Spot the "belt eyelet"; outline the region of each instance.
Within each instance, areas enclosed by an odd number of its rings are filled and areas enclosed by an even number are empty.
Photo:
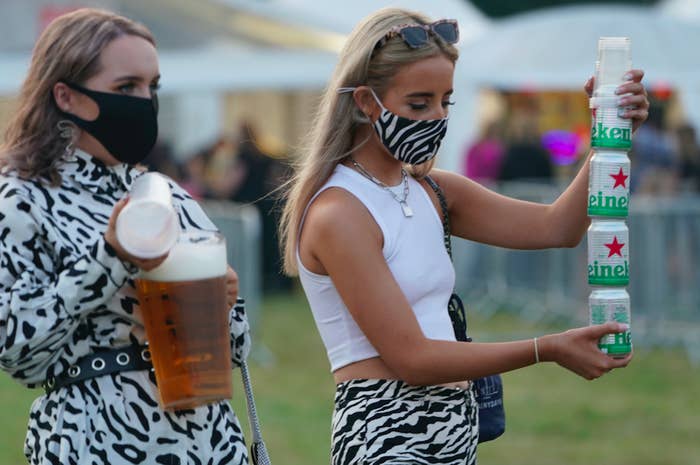
[[[126,365],[130,362],[130,358],[129,354],[122,352],[117,355],[116,360],[117,364],[121,366],[125,366]]]
[[[91,366],[93,370],[100,371],[104,369],[106,365],[106,362],[101,358],[95,358],[92,362]]]
[[[147,348],[146,348],[141,351],[141,357],[143,361],[150,362],[151,360],[151,354],[149,349]]]
[[[80,375],[81,371],[80,367],[76,365],[72,365],[68,370],[67,373],[69,377],[74,378]]]

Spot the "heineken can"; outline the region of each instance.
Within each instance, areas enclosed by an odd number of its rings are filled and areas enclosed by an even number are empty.
[[[607,220],[594,219],[588,230],[588,281],[590,285],[599,286],[626,286],[629,282],[629,262],[628,229],[624,221],[618,220]]]
[[[622,97],[614,94],[617,85],[610,85],[608,86],[601,86],[590,99],[589,104],[591,111],[591,147],[595,148],[608,149],[628,150],[631,149],[632,124],[632,119],[621,117],[626,108],[618,107],[618,99]]]
[[[630,299],[628,294],[624,288],[615,288],[611,289],[596,289],[592,291],[589,297],[590,321],[591,325],[603,324],[611,321],[630,325],[631,320],[630,309]],[[630,353],[632,349],[631,336],[631,331],[628,327],[628,330],[618,333],[607,334],[600,339],[598,345],[602,352],[615,357],[623,357]]]
[[[592,217],[628,217],[630,161],[626,153],[622,151],[602,150],[596,150],[590,161],[589,172],[589,186],[588,215]]]

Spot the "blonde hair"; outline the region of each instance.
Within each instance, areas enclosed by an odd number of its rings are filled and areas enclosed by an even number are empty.
[[[61,16],[50,23],[35,44],[28,73],[23,83],[19,96],[19,106],[6,131],[4,142],[0,148],[0,169],[13,169],[23,177],[45,180],[54,186],[59,185],[61,178],[57,168],[64,154],[74,142],[76,131],[61,126],[63,117],[54,99],[53,88],[58,81],[66,81],[81,84],[101,71],[100,54],[112,40],[124,35],[132,35],[140,37],[155,45],[155,39],[146,27],[125,17],[103,10],[84,8]]]
[[[289,275],[297,275],[296,248],[301,220],[305,209],[313,196],[329,178],[337,164],[357,149],[351,145],[356,131],[361,124],[368,124],[369,120],[356,105],[351,93],[338,94],[337,90],[342,87],[370,86],[381,98],[387,90],[393,78],[403,66],[442,54],[455,63],[458,56],[456,48],[431,34],[428,43],[416,49],[408,47],[399,36],[392,37],[382,47],[375,51],[375,45],[392,27],[407,24],[430,24],[431,20],[420,13],[394,8],[384,8],[367,17],[353,30],[340,53],[338,62],[320,103],[312,128],[307,137],[304,150],[297,164],[294,175],[287,186],[286,200],[280,224],[280,239],[285,273]],[[411,168],[412,174],[418,177],[425,176],[433,166],[433,161]]]

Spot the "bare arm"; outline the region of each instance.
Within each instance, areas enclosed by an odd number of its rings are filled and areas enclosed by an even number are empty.
[[[567,190],[552,204],[548,205],[514,199],[494,192],[458,174],[438,170],[434,170],[431,175],[443,189],[447,198],[452,234],[477,242],[514,249],[539,249],[555,247],[573,247],[579,243],[589,224],[586,207],[588,179],[588,158],[585,164]]]
[[[409,304],[387,265],[382,253],[381,235],[378,227],[364,207],[350,193],[337,189],[331,189],[321,194],[309,210],[301,237],[302,255],[321,265],[330,277],[354,319],[390,369],[409,384],[438,384],[473,379],[489,374],[500,373],[527,366],[535,362],[534,344],[532,340],[486,344],[433,340],[425,337]],[[554,335],[545,336],[540,339],[540,360],[554,361],[588,379],[598,377],[613,368],[625,366],[631,359],[613,360],[602,354],[595,345],[602,334],[619,330],[617,323],[604,326],[592,326]]]
[[[591,154],[589,153],[579,172],[567,189],[550,205],[546,205],[512,199],[493,192],[459,175],[435,170],[432,174],[444,190],[447,198],[453,235],[497,246],[518,249],[537,249],[555,247],[573,247],[579,243],[590,223],[587,214],[587,198],[589,165]],[[624,116],[633,119],[633,130],[637,129],[648,116],[648,103],[645,89],[641,83],[644,73],[640,70],[631,70],[631,81],[620,86],[620,94],[627,94],[619,105],[632,108]],[[589,96],[592,90],[593,82],[591,78],[584,87]]]

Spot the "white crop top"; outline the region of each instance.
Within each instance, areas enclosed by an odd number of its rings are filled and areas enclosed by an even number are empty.
[[[327,182],[315,195],[309,204],[323,191],[332,187],[339,187],[351,193],[366,207],[380,228],[383,236],[383,254],[392,273],[412,308],[426,338],[442,340],[456,340],[447,310],[447,305],[454,286],[455,274],[451,261],[444,247],[442,222],[426,191],[416,180],[408,176],[409,192],[407,202],[414,212],[412,217],[405,217],[399,204],[387,191],[352,169],[339,164]],[[317,326],[326,348],[332,371],[352,363],[379,355],[356,323],[342,300],[329,276],[316,274],[305,268],[300,259],[297,243],[297,260],[301,282],[309,303]],[[394,188],[398,192],[403,186]]]

